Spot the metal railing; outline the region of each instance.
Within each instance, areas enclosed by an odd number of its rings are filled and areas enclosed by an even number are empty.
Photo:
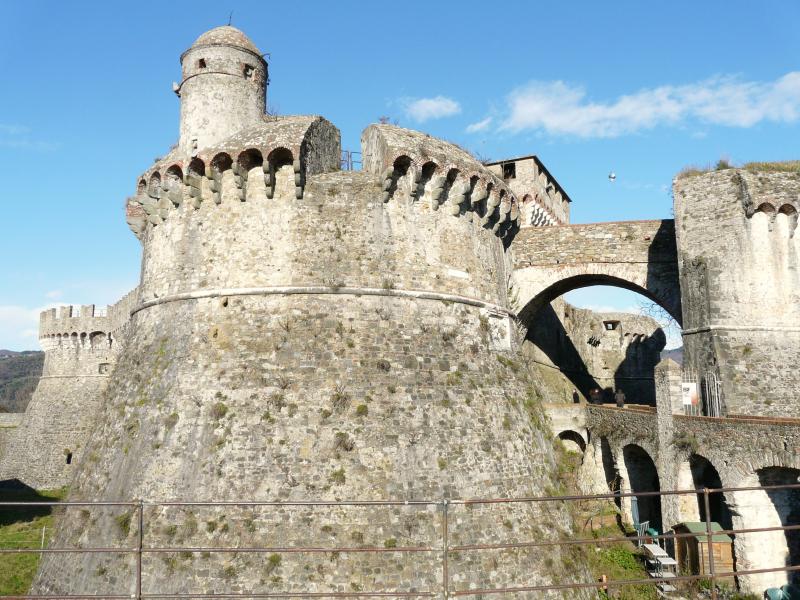
[[[362,152],[356,151],[342,150],[342,153],[340,162],[341,170],[346,171],[360,170],[362,167]]]
[[[86,599],[123,600],[201,598],[215,599],[264,598],[364,598],[391,597],[415,598],[438,597],[495,596],[520,593],[586,589],[605,590],[629,586],[710,580],[712,599],[717,597],[716,583],[720,580],[766,573],[792,573],[800,571],[800,565],[791,564],[765,568],[718,571],[715,566],[713,544],[707,543],[709,573],[615,580],[556,582],[539,585],[523,585],[506,587],[457,589],[450,572],[450,558],[457,553],[579,546],[594,547],[625,542],[654,541],[653,536],[644,534],[593,537],[450,545],[453,506],[473,507],[484,505],[497,505],[599,501],[620,501],[624,498],[641,498],[688,495],[702,497],[705,517],[705,534],[687,533],[662,533],[654,539],[660,543],[693,537],[712,541],[715,536],[751,534],[771,532],[800,532],[800,524],[752,528],[712,529],[710,497],[714,494],[759,491],[800,490],[800,484],[779,485],[685,490],[614,492],[605,494],[499,498],[424,500],[357,501],[173,502],[0,502],[0,511],[14,507],[111,507],[131,509],[135,512],[136,530],[133,547],[76,547],[0,548],[0,554],[126,554],[135,557],[133,594],[30,594],[0,597],[5,600]],[[410,507],[436,507],[440,515],[441,539],[428,545],[400,546],[289,546],[285,547],[263,546],[149,546],[145,544],[146,509],[172,507],[252,507]],[[143,556],[189,553],[270,554],[398,553],[439,555],[440,588],[428,590],[393,590],[312,592],[308,591],[204,593],[174,593],[142,592],[149,578],[143,567]],[[436,572],[436,559],[431,562],[432,573]]]

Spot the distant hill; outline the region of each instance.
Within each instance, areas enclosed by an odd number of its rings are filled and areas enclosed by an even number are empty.
[[[669,350],[663,350],[661,353],[661,359],[663,360],[667,358],[670,358],[680,365],[684,364],[683,363],[683,345],[681,347]]]
[[[41,375],[44,357],[44,353],[39,351],[30,351],[18,352],[6,350],[0,350],[0,412],[24,412]]]

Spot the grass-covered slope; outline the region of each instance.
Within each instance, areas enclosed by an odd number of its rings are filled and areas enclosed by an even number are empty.
[[[52,507],[0,507],[0,548],[40,548],[43,542],[47,546],[53,527],[54,516]],[[0,554],[0,596],[27,594],[39,563],[40,555],[35,553]],[[63,496],[63,491],[49,491],[37,492],[29,488],[18,485],[11,485],[0,483],[0,502],[42,502],[58,500]]]

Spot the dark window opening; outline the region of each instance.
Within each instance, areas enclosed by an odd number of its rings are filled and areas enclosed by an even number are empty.
[[[66,455],[66,464],[69,465],[71,464],[72,460],[72,456],[73,456],[71,452],[68,452]]]
[[[198,60],[198,68],[205,68],[207,67],[206,60],[201,58],[201,59]]]
[[[243,72],[245,79],[250,79],[253,77],[254,71],[255,70],[253,66],[245,63],[244,67]]]
[[[616,330],[619,326],[620,322],[618,321],[603,321],[605,329],[610,331],[612,330]]]
[[[503,179],[509,179],[516,178],[516,164],[512,162],[510,163],[503,163],[502,167],[503,173]]]
[[[102,363],[99,365],[98,372],[100,374],[107,374],[109,370],[109,363]]]

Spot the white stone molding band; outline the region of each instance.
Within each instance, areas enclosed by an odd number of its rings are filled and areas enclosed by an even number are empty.
[[[267,287],[206,289],[169,295],[144,302],[130,311],[131,315],[150,307],[162,304],[178,301],[223,297],[257,295],[340,295],[396,297],[459,303],[500,313],[512,318],[516,316],[513,311],[498,305],[473,298],[452,294],[419,290],[405,290],[363,287],[301,286],[269,286]]]
[[[681,332],[682,337],[683,336],[709,332],[717,330],[730,331],[751,331],[800,333],[800,327],[780,326],[774,326],[720,325],[710,325],[708,326],[686,329]]]

